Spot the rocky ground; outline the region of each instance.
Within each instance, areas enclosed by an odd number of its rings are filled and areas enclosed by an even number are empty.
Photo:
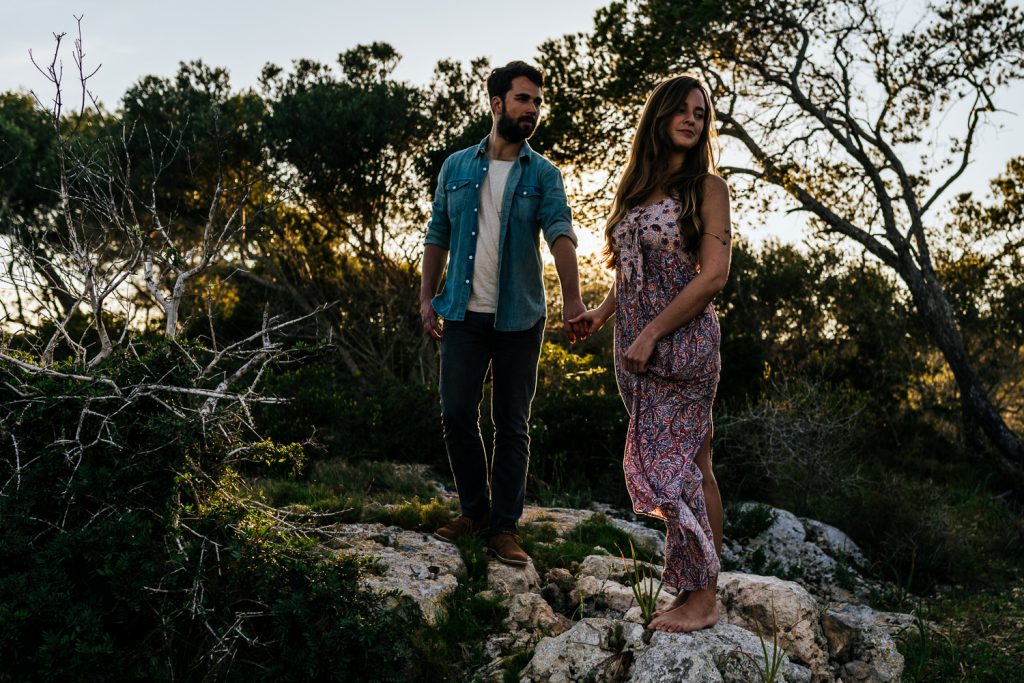
[[[899,682],[905,665],[893,638],[915,622],[911,615],[875,611],[863,603],[874,587],[860,572],[865,560],[856,545],[839,529],[764,506],[738,507],[762,519],[746,538],[727,536],[718,588],[720,620],[715,627],[691,634],[655,633],[645,629],[622,560],[615,549],[596,547],[588,557],[567,567],[551,567],[541,577],[532,563],[522,569],[491,561],[488,567],[488,593],[501,597],[508,612],[504,632],[491,636],[486,645],[488,663],[475,673],[477,679],[503,681],[507,659],[525,650],[533,654],[520,673],[520,681],[721,681],[741,683],[766,680],[776,642],[781,663],[775,682]],[[427,620],[435,619],[446,595],[454,590],[465,571],[458,549],[427,534],[379,524],[347,524],[322,529],[326,545],[334,551],[373,559],[374,569],[365,580],[369,588],[398,591],[418,604]],[[612,510],[598,506],[593,510],[527,507],[522,525],[550,525],[561,539],[591,515],[604,514],[639,547],[659,555],[663,550],[663,534]],[[673,599],[667,587],[658,598],[665,605]]]

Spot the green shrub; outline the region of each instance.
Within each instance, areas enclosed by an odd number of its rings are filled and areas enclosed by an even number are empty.
[[[538,389],[531,416],[531,439],[530,486],[533,497],[555,491],[561,497],[582,491],[585,498],[602,500],[614,504],[629,503],[623,484],[622,461],[628,416],[617,389],[612,363],[595,355],[578,355],[549,341],[543,347],[539,366]]]
[[[633,541],[632,537],[626,532],[614,526],[608,517],[602,514],[595,514],[579,523],[560,540],[551,524],[540,524],[525,526],[521,529],[523,547],[533,560],[536,568],[541,575],[553,567],[569,567],[575,562],[580,562],[589,555],[600,554],[619,555],[619,548],[628,548]],[[645,562],[656,563],[658,559],[657,555],[638,547],[635,558]]]
[[[338,360],[324,353],[310,356],[289,369],[267,374],[266,393],[289,399],[289,403],[259,409],[255,411],[262,432],[276,442],[303,442],[312,439],[323,448],[311,449],[310,457],[344,457],[446,465],[447,460],[441,435],[440,405],[436,387],[416,382],[405,382],[389,377],[372,380],[353,377],[336,364]]]
[[[177,344],[141,340],[130,352],[118,352],[84,378],[30,373],[10,364],[0,364],[0,441],[6,445],[0,462],[6,484],[0,497],[0,680],[38,681],[195,680],[405,680],[416,671],[409,635],[422,624],[416,608],[360,590],[358,561],[317,554],[308,540],[285,534],[267,509],[249,505],[237,467],[256,460],[290,472],[297,449],[241,439],[248,431],[242,406],[226,402],[205,416],[198,413],[206,397],[192,393],[196,359],[209,358],[209,352],[185,340]],[[53,369],[85,375],[82,369],[59,365]],[[158,384],[186,391],[156,389]]]
[[[736,503],[729,503],[725,506],[724,517],[724,533],[728,538],[739,541],[743,541],[755,538],[774,524],[778,516],[778,512],[770,506],[757,503],[740,504]]]
[[[370,521],[374,521],[411,530],[420,530],[432,532],[450,521],[453,515],[452,505],[435,498],[423,503],[417,497],[399,504],[374,510],[366,517]]]
[[[271,505],[276,507],[301,505],[320,512],[346,512],[338,516],[340,520],[356,521],[364,518],[364,513],[370,504],[384,505],[401,503],[411,498],[430,498],[437,493],[437,486],[425,478],[426,470],[417,466],[391,462],[361,459],[334,458],[329,460],[314,461],[301,476],[286,478],[257,477],[252,480],[251,486]]]
[[[771,381],[760,401],[748,403],[738,411],[723,410],[716,421],[716,475],[722,486],[746,498],[767,501],[782,508],[802,514],[861,482],[864,458],[861,453],[868,432],[863,413],[868,398],[848,388],[803,378],[781,379]]]

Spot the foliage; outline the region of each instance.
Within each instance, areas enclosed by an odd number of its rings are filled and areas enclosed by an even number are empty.
[[[331,349],[321,349],[293,366],[272,370],[266,377],[266,393],[290,398],[288,405],[257,410],[257,420],[266,434],[278,441],[313,441],[307,449],[309,458],[337,457],[424,463],[439,466],[447,462],[440,430],[440,410],[436,387],[387,377],[371,384],[350,375],[345,367],[337,363]]]
[[[549,569],[557,567],[569,567],[594,554],[611,554],[616,548],[620,548],[632,543],[632,539],[629,534],[614,526],[604,514],[595,514],[580,522],[569,532],[559,538],[552,526],[539,522],[534,525],[524,526],[521,531],[523,549],[530,555],[538,572],[542,575]],[[655,555],[641,548],[637,558],[644,562],[653,563],[658,559]]]
[[[32,372],[5,360],[0,435],[4,443],[15,445],[0,462],[7,471],[0,501],[4,532],[0,545],[0,649],[4,680],[170,680],[208,677],[231,680],[267,675],[283,680],[327,679],[402,680],[410,666],[408,634],[419,622],[415,609],[392,607],[358,587],[359,567],[353,560],[318,555],[304,538],[284,533],[285,521],[246,501],[235,467],[249,454],[290,453],[261,443],[252,451],[236,448],[245,425],[244,414],[236,402],[195,420],[198,398],[183,390],[194,377],[194,348],[146,342],[111,357],[90,376]],[[141,391],[156,376],[163,380],[162,390]],[[377,663],[386,656],[395,667],[382,671]]]
[[[541,354],[537,394],[531,414],[531,490],[538,491],[549,489],[565,493],[582,488],[588,488],[601,499],[619,503],[622,496],[621,456],[628,418],[615,384],[611,363],[599,361],[593,354],[580,355],[551,342],[545,342]]]
[[[779,638],[779,627],[777,621],[774,600],[771,605],[772,617],[772,630],[770,643],[765,637],[761,630],[760,622],[756,621],[754,623],[759,642],[762,650],[762,659],[754,662],[759,666],[758,672],[762,683],[776,683],[786,658],[786,648],[781,645]]]
[[[458,542],[458,547],[467,571],[453,592],[448,595],[437,615],[437,621],[433,627],[419,629],[412,638],[418,668],[416,680],[431,681],[466,680],[467,674],[485,663],[483,644],[489,635],[497,631],[506,613],[501,596],[480,594],[487,588],[487,572],[488,558],[481,545],[476,539],[466,537]]]
[[[644,625],[649,623],[657,606],[657,601],[663,586],[660,581],[656,580],[653,573],[638,562],[634,545],[630,539],[631,565],[627,563],[623,550],[618,547],[624,570],[635,600],[641,611],[642,620]]]
[[[801,379],[794,381],[773,381],[759,402],[748,404],[743,411],[722,416],[718,421],[718,444],[724,453],[721,457],[723,476],[737,478],[741,488],[748,479],[760,490],[757,497],[778,501],[787,509],[808,509],[858,484],[861,476],[856,450],[862,446],[866,430],[861,416],[866,399],[852,391],[832,388]]]
[[[774,524],[778,516],[776,509],[771,506],[757,503],[745,504],[730,503],[725,506],[724,525],[724,535],[733,540],[744,541],[755,538],[768,529]]]
[[[438,499],[436,483],[425,479],[425,468],[406,464],[372,460],[336,458],[315,463],[307,476],[301,478],[259,477],[248,482],[247,488],[275,508],[285,507],[293,515],[340,522],[376,522],[408,529],[432,532],[450,521],[456,501]]]
[[[927,681],[944,682],[968,680],[994,683],[1019,679],[1019,663],[1024,655],[1023,644],[1017,635],[1020,619],[1024,617],[1024,590],[1018,580],[1006,588],[992,589],[966,594],[959,591],[948,591],[918,605],[919,614],[915,627],[904,632],[898,640],[899,649],[905,660],[904,679],[915,683]]]
[[[736,191],[757,206],[804,212],[816,234],[833,247],[848,246],[876,260],[905,287],[917,318],[954,377],[969,432],[986,434],[992,464],[1020,490],[1024,487],[1024,442],[1011,430],[978,375],[937,266],[942,239],[935,229],[943,222],[934,216],[947,189],[967,169],[976,135],[988,120],[998,90],[1024,77],[1024,13],[1003,0],[976,2],[957,0],[923,6],[920,19],[908,28],[897,27],[882,3],[852,0],[828,3],[792,2],[626,0],[610,4],[596,15],[593,32],[550,41],[541,47],[542,59],[569,87],[596,90],[587,98],[587,118],[602,122],[595,126],[561,126],[561,131],[586,137],[587,155],[572,162],[608,180],[593,193],[606,201],[613,180],[609,159],[623,159],[641,98],[665,75],[694,70],[710,86],[723,136],[736,143],[743,154],[723,167]],[[922,160],[914,149],[950,117],[960,121],[951,143]]]
[[[435,497],[424,504],[417,497],[394,506],[381,508],[372,515],[371,520],[390,525],[398,526],[406,529],[433,532],[452,519],[452,504],[446,504]]]

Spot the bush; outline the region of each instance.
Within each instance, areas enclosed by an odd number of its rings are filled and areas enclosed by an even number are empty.
[[[420,623],[417,610],[360,590],[357,562],[319,554],[302,538],[285,535],[268,510],[249,505],[236,470],[243,456],[280,466],[296,449],[243,441],[245,413],[238,404],[225,403],[205,416],[198,412],[206,397],[191,393],[195,360],[208,352],[195,345],[144,341],[114,355],[87,377],[81,369],[57,365],[51,374],[27,372],[9,362],[0,365],[0,436],[4,485],[0,498],[0,680],[252,680],[405,680],[417,664],[411,659],[410,634]]]
[[[402,382],[392,377],[371,381],[351,376],[324,353],[312,355],[290,369],[268,373],[266,393],[288,399],[286,405],[263,408],[257,411],[257,421],[264,433],[277,442],[307,441],[312,438],[324,452],[310,451],[310,457],[364,457],[369,459],[442,465],[447,462],[441,431],[440,404],[436,387],[414,382]]]
[[[771,383],[761,401],[748,403],[741,411],[723,413],[716,422],[716,446],[718,450],[716,473],[724,488],[730,488],[741,497],[767,501],[800,514],[807,514],[838,494],[861,483],[861,473],[867,430],[862,415],[867,398],[849,389],[803,379],[777,379]]]
[[[543,346],[539,368],[538,389],[531,416],[531,488],[534,495],[551,489],[563,495],[582,490],[590,497],[613,503],[629,503],[623,484],[622,460],[628,417],[617,388],[611,362],[605,363],[592,354],[579,355],[547,341]]]
[[[633,538],[626,532],[613,525],[608,517],[602,514],[595,514],[579,523],[561,539],[557,537],[554,527],[548,524],[538,524],[522,528],[523,547],[533,560],[538,572],[542,575],[551,568],[560,567],[569,567],[574,563],[580,562],[588,556],[605,552],[612,555],[628,552]],[[637,560],[653,563],[658,561],[658,557],[634,543]]]

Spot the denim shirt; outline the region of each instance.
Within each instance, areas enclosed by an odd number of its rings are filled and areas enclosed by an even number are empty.
[[[549,160],[533,151],[525,141],[507,179],[502,205],[498,249],[498,289],[494,328],[499,331],[518,331],[532,328],[546,313],[543,268],[539,248],[539,235],[542,231],[550,248],[561,235],[577,241],[571,226],[571,216],[560,172]],[[443,319],[463,321],[471,290],[477,241],[480,186],[487,173],[489,158],[486,153],[488,137],[479,144],[448,156],[441,169],[425,240],[425,245],[436,245],[450,252],[443,290],[431,300],[435,310]]]

